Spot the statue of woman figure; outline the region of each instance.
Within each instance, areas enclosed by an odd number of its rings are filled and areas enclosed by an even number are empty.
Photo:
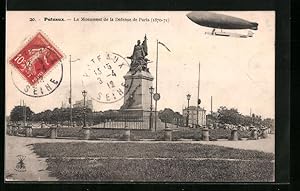
[[[134,46],[134,50],[132,55],[132,59],[137,60],[138,60],[145,57],[145,53],[143,45],[140,44],[140,40],[138,40],[136,45]]]
[[[147,40],[146,35],[145,35],[143,43],[141,44],[140,40],[138,40],[136,46],[135,44],[132,56],[126,58],[132,59],[131,60],[131,66],[130,68],[131,70],[136,68],[142,65],[142,67],[144,70],[147,64],[148,59],[144,57],[148,55],[147,48]]]

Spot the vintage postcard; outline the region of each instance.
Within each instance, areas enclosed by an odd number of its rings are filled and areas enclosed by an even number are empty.
[[[4,177],[6,182],[25,181],[163,182],[275,182],[275,11],[269,11],[14,11],[7,11],[5,79],[6,83],[5,124],[5,172]]]

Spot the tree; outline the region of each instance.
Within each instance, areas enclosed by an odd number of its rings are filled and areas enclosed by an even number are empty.
[[[55,123],[53,124],[59,123],[63,124],[62,123],[70,120],[70,109],[68,108],[56,108],[51,111],[52,110],[46,110],[36,114],[33,116],[33,120],[36,121],[43,121],[49,123]],[[73,121],[78,122],[79,122],[83,121],[84,109],[82,108],[73,108],[73,113],[72,117]],[[86,108],[86,115],[89,116],[92,111],[90,108]]]
[[[32,117],[34,113],[28,106],[15,106],[12,110],[10,114],[10,120],[16,122],[16,121],[20,121],[24,120],[24,108],[26,108],[26,120],[32,121]]]
[[[207,124],[213,124],[218,122],[218,121],[217,117],[210,114],[209,114],[205,116],[207,117],[206,118]]]
[[[270,118],[267,118],[263,120],[262,123],[263,125],[269,128],[273,131],[275,131],[275,120]]]
[[[243,120],[242,125],[248,126],[253,125],[253,120],[251,116],[243,116]]]
[[[174,111],[172,109],[166,108],[162,111],[159,111],[158,116],[161,120],[163,122],[167,123],[171,123],[173,120],[174,115]]]
[[[252,117],[252,124],[256,125],[254,126],[258,126],[262,125],[262,120],[261,116],[253,114]]]
[[[183,119],[183,117],[179,112],[175,112],[171,109],[169,108],[165,108],[163,111],[159,111],[158,116],[161,120],[162,122],[169,123],[173,123],[175,124]]]
[[[42,115],[42,121],[44,121],[48,123],[52,122],[51,121],[52,111],[48,109],[49,110],[44,111]]]
[[[273,119],[268,118],[263,120],[261,115],[252,114],[251,116],[245,116],[239,113],[237,109],[233,108],[229,109],[224,106],[221,106],[218,110],[218,114],[217,119],[222,123],[226,123],[228,124],[249,126],[252,125],[259,127],[263,125],[274,129],[275,127],[275,120]],[[208,117],[212,117],[210,116],[208,115]]]
[[[237,125],[242,123],[243,121],[243,115],[240,114],[237,109],[234,108],[228,109],[224,106],[221,106],[218,110],[218,118],[220,122],[230,124]]]

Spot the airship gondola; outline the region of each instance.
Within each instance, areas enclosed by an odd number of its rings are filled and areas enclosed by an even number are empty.
[[[208,33],[210,32],[204,33],[207,34],[220,36],[237,37],[243,38],[252,37],[253,34],[250,30],[247,35],[235,33],[223,32],[222,29],[227,29],[231,30],[244,29],[257,30],[258,28],[258,23],[254,22],[252,22],[239,18],[221,14],[213,13],[214,12],[200,11],[195,11],[188,13],[187,16],[190,20],[199,25],[207,27],[213,28],[212,32]],[[216,31],[216,29],[221,29],[221,31]]]

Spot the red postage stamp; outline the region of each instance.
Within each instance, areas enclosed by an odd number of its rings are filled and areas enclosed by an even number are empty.
[[[38,81],[41,78],[54,66],[63,58],[63,54],[52,44],[49,41],[41,32],[38,32],[17,54],[10,59],[9,63],[13,65],[25,78],[29,83],[31,85],[35,85]]]

